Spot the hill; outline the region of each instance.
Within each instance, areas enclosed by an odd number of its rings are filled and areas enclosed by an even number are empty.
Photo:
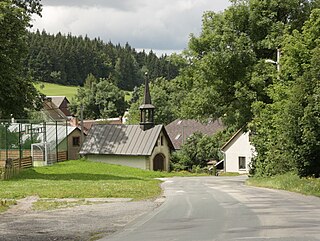
[[[27,43],[29,47],[29,51],[24,61],[26,74],[31,73],[34,80],[39,81],[45,81],[49,83],[56,83],[65,85],[82,86],[85,80],[90,73],[97,78],[102,78],[111,79],[121,89],[129,91],[133,90],[135,86],[140,86],[144,80],[144,73],[148,71],[148,76],[151,80],[160,77],[164,77],[169,80],[177,76],[179,68],[179,64],[169,60],[167,56],[157,57],[152,51],[148,53],[144,52],[138,52],[128,44],[122,46],[119,44],[115,45],[110,42],[106,43],[99,39],[90,39],[87,37],[58,34],[54,35],[49,34],[44,31],[38,32],[28,34]]]
[[[37,90],[44,94],[48,96],[65,96],[67,97],[70,102],[75,95],[76,95],[78,87],[74,86],[66,86],[57,84],[41,82],[37,82],[39,83],[34,84]]]

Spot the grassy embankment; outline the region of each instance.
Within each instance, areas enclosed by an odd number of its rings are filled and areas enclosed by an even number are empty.
[[[52,166],[32,168],[23,170],[19,175],[12,179],[5,181],[0,181],[0,210],[5,208],[9,205],[1,205],[1,199],[14,201],[28,196],[38,196],[41,198],[100,198],[133,198],[134,200],[151,199],[156,197],[161,194],[160,181],[154,178],[167,177],[181,175],[193,175],[186,173],[172,173],[148,171],[134,168],[120,166],[94,162],[83,160],[76,160],[56,164]],[[80,204],[83,201],[79,200]]]
[[[307,195],[311,195],[320,197],[320,179],[312,178],[299,178],[297,175],[289,173],[288,174],[280,175],[272,177],[262,178],[250,178],[247,180],[247,184],[253,186],[263,187],[277,189],[285,190],[293,192],[295,192]]]

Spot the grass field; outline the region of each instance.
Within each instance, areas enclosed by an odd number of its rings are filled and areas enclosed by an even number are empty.
[[[285,190],[293,192],[301,193],[307,195],[311,195],[320,197],[320,179],[312,178],[299,178],[297,175],[289,173],[288,174],[280,175],[272,177],[262,178],[250,178],[247,180],[247,184],[249,185],[269,188]]]
[[[65,96],[67,97],[69,101],[76,95],[78,87],[74,86],[65,86],[56,84],[41,82],[39,83],[34,84],[37,90],[44,94],[48,96]],[[44,88],[41,88],[41,86],[44,86]]]
[[[19,175],[12,179],[5,181],[0,181],[0,199],[20,199],[29,196],[38,196],[41,198],[106,198],[112,197],[119,198],[132,198],[137,200],[153,198],[161,194],[160,181],[154,178],[183,175],[193,175],[186,173],[172,173],[148,171],[139,169],[82,160],[76,160],[59,163],[51,166],[32,168],[23,170]]]

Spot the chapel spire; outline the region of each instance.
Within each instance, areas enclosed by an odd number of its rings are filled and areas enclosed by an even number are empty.
[[[145,83],[144,96],[144,100],[141,106],[139,107],[140,111],[140,126],[144,131],[150,129],[154,127],[154,111],[155,107],[152,105],[150,92],[149,88],[148,77],[147,71],[145,74]]]

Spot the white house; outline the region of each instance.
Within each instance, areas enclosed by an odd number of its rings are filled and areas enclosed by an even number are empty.
[[[255,150],[254,146],[250,143],[249,136],[249,131],[244,133],[243,129],[240,129],[223,145],[221,149],[224,154],[224,172],[237,172],[242,174],[249,173],[251,160],[255,154]]]

